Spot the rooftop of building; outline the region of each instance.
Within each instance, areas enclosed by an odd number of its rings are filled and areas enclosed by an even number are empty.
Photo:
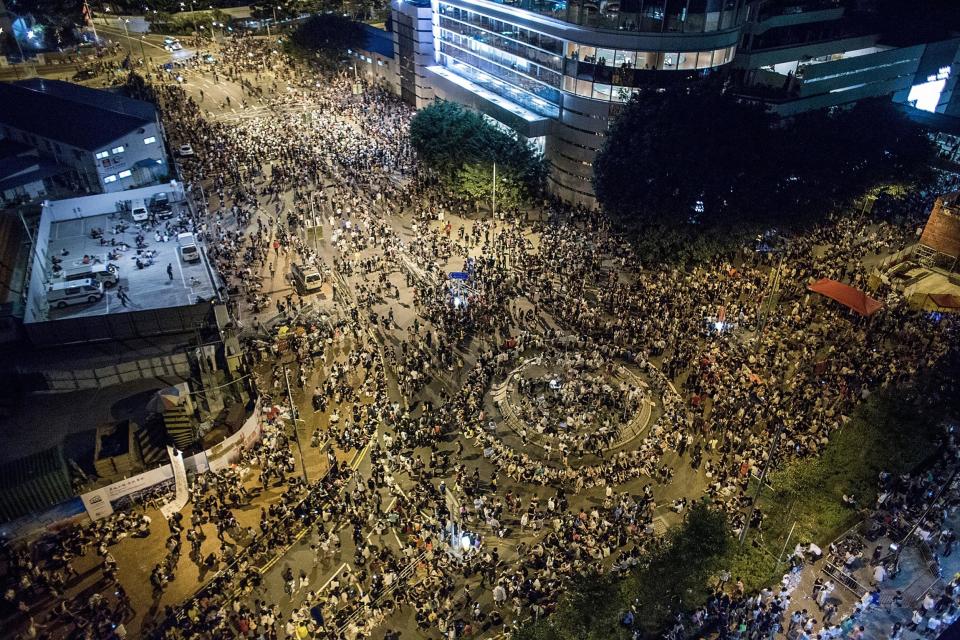
[[[0,192],[9,190],[39,181],[45,178],[61,174],[65,171],[64,167],[58,165],[51,160],[35,156],[23,155],[25,156],[0,157]]]
[[[202,250],[199,261],[187,262],[181,257],[174,224],[186,208],[181,185],[169,183],[118,193],[100,194],[45,203],[36,235],[38,248],[34,255],[25,321],[33,323],[193,305],[199,299],[208,300],[216,296],[213,273]],[[84,300],[59,308],[49,301],[48,290],[53,284],[65,282],[63,274],[88,265],[115,266],[118,279],[116,285],[106,287],[102,299]],[[136,199],[149,203],[156,193],[167,193],[172,206],[172,218],[155,222],[133,222],[128,204]],[[117,287],[122,287],[128,298],[126,306],[117,294]],[[137,235],[143,235],[144,245],[137,249]]]
[[[35,148],[12,139],[0,139],[0,160],[18,156],[35,154]]]
[[[394,53],[393,48],[393,41],[391,32],[364,23],[363,27],[366,34],[365,51],[375,53],[388,58],[393,58]]]
[[[90,88],[68,82],[38,78],[24,81],[0,83],[0,123],[75,147],[91,151],[97,150],[132,131],[156,120],[155,107],[147,102],[129,98],[118,93]]]

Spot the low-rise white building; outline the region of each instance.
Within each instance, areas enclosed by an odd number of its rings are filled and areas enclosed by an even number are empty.
[[[155,107],[148,102],[132,99],[114,92],[94,89],[67,82],[37,78],[13,83],[0,83],[0,139],[8,139],[35,148],[41,156],[65,168],[77,191],[91,193],[110,193],[153,184],[168,179],[170,168],[164,145],[163,132]]]

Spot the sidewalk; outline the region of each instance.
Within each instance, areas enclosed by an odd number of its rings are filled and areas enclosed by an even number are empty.
[[[927,615],[917,633],[907,630],[913,611],[922,605],[924,597],[928,592],[936,601],[943,593],[943,589],[960,570],[960,554],[954,553],[947,557],[932,549],[939,561],[940,571],[938,576],[932,573],[917,544],[909,541],[900,555],[900,571],[895,577],[886,579],[880,586],[880,604],[857,613],[856,608],[860,601],[860,596],[830,577],[825,570],[826,558],[803,568],[798,586],[791,601],[790,613],[805,609],[817,619],[817,630],[823,629],[822,610],[811,596],[813,583],[818,576],[824,581],[831,578],[836,586],[827,600],[838,608],[833,624],[840,624],[844,631],[842,638],[853,637],[853,632],[863,625],[866,638],[876,639],[889,638],[894,624],[900,622],[903,628],[902,640],[917,640],[931,637],[918,632],[925,630]],[[870,565],[869,559],[875,546],[879,545],[889,550],[890,539],[882,538],[872,543],[868,542],[863,551],[864,558],[856,564],[850,576],[869,591],[872,585],[872,574],[874,567]],[[960,512],[948,519],[944,526],[956,529],[960,521]],[[903,606],[892,607],[897,590],[903,594]]]

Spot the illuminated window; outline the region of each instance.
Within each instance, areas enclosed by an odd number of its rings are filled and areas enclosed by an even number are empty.
[[[110,152],[104,151],[103,152],[99,152],[95,154],[96,159],[103,159],[108,157]]]
[[[703,69],[708,68],[712,66],[713,52],[711,51],[702,51],[698,53],[696,68],[699,69]]]
[[[143,139],[143,143],[146,145],[152,144],[156,142],[156,138],[152,136]]]
[[[113,154],[117,154],[125,152],[124,151],[124,147],[122,144],[121,146],[115,147],[111,149],[111,153]]]
[[[114,175],[110,175],[105,177],[104,178],[104,183],[111,183],[116,181],[118,176]]]
[[[950,67],[945,67],[940,69],[938,74],[927,76],[927,82],[913,86],[910,90],[907,100],[916,109],[934,113],[940,101],[941,95],[945,87],[950,74]]]
[[[118,178],[125,178],[130,177],[132,173],[131,170],[125,170],[120,172],[119,172],[118,176],[120,177]]]
[[[660,53],[658,56],[658,68],[666,70],[675,70],[677,67],[677,61],[678,53]]]

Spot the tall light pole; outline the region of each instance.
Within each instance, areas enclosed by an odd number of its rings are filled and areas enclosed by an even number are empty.
[[[275,6],[271,6],[273,21],[275,23],[277,22],[276,13],[276,8]],[[267,25],[267,29],[268,37],[270,37],[271,36],[270,31],[270,24],[268,21]]]
[[[99,38],[96,30],[95,25],[90,8],[86,0],[84,0],[83,7],[84,16],[89,23],[89,25],[93,31],[94,38],[97,45],[99,44]]]
[[[749,514],[746,519],[739,538],[739,546],[742,547],[746,539],[749,528],[754,515],[758,510],[757,504],[767,475],[777,451],[778,446],[785,424],[783,420],[779,419],[769,451],[767,459],[764,463],[758,482],[757,487],[754,493]]]
[[[493,172],[492,195],[492,213],[494,221],[496,221],[496,188],[497,184],[496,171],[496,161],[493,164]]]
[[[130,43],[130,39],[128,27],[129,19],[123,18],[117,18],[121,23],[123,27],[125,32],[125,36],[127,40],[127,44],[128,54],[132,54],[132,47]],[[145,62],[145,56],[143,48],[142,40],[140,44],[142,58]]]
[[[288,370],[287,366],[283,364],[285,382],[288,398],[288,400],[294,432],[293,434],[297,445],[303,474],[304,482],[309,483],[299,433],[297,424],[298,418],[298,412],[294,404],[289,383]]]

